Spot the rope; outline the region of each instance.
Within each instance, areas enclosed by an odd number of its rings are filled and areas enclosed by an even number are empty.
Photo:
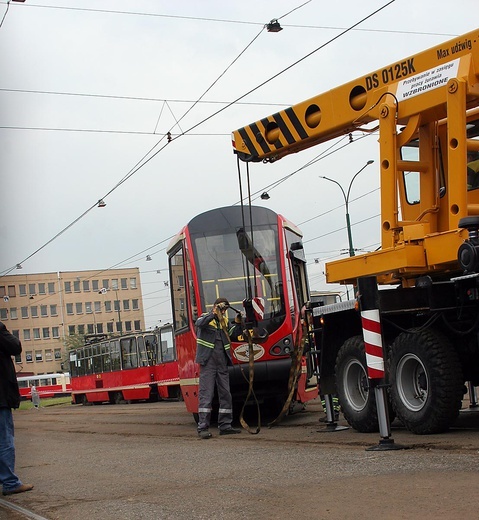
[[[294,394],[296,390],[297,383],[299,375],[301,372],[301,362],[307,335],[307,327],[303,322],[303,333],[300,341],[295,341],[294,350],[293,352],[288,383],[288,396],[279,414],[273,421],[268,424],[269,429],[281,421],[288,411]]]

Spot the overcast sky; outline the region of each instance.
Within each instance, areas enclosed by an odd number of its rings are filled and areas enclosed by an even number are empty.
[[[166,251],[169,238],[198,213],[239,201],[237,164],[231,148],[231,131],[294,104],[471,30],[477,27],[477,0],[409,0],[356,2],[286,1],[130,0],[27,0],[23,3],[0,1],[0,103],[0,274],[22,261],[24,273],[131,267],[140,268],[147,328],[171,320]],[[376,160],[353,182],[350,207],[354,247],[371,251],[379,246],[379,212],[377,136],[369,136],[343,148],[347,140],[337,140],[285,158],[273,164],[253,164],[250,169],[252,192],[269,191],[269,201],[254,201],[284,215],[302,228],[312,289],[338,289],[325,284],[324,261],[340,257],[348,247],[343,200],[338,187],[318,177],[331,176],[346,188],[354,175],[370,158]],[[323,48],[262,87],[256,87],[325,43]],[[313,158],[325,156],[330,148],[331,154],[272,188],[272,184],[296,171]],[[328,45],[330,39],[385,5],[381,11]],[[284,31],[268,34],[263,25],[278,17]],[[122,183],[151,149],[158,154]],[[41,251],[26,259],[85,213],[83,217]],[[240,102],[215,115],[223,106],[253,90]],[[185,132],[162,150],[168,130],[174,137]],[[94,207],[101,197],[107,202],[104,208]],[[211,87],[200,103],[194,104]]]

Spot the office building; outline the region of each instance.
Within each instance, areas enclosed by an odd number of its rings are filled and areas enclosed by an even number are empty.
[[[126,269],[117,269],[26,274],[7,275],[0,277],[0,319],[12,333],[21,339],[23,349],[22,354],[15,359],[17,374],[32,375],[61,372],[63,365],[68,371],[68,346],[73,338],[95,333],[118,334],[141,330],[145,328],[139,269],[134,267]]]

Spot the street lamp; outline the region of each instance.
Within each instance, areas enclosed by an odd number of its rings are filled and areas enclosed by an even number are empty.
[[[348,236],[349,250],[349,257],[355,256],[355,252],[352,239],[351,226],[350,222],[349,207],[349,198],[352,185],[357,176],[363,171],[366,167],[374,162],[373,160],[368,160],[367,162],[352,178],[346,193],[341,184],[337,181],[328,177],[324,176],[319,176],[319,178],[327,180],[334,183],[340,187],[344,200],[345,204],[346,216],[346,224]]]

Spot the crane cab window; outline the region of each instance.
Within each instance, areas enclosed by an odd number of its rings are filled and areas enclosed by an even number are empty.
[[[416,171],[404,171],[403,175],[406,199],[409,204],[418,204],[420,201],[420,173]],[[419,161],[419,151],[418,140],[413,140],[401,149],[401,156],[404,161],[412,161],[416,162]]]
[[[467,155],[467,179],[468,191],[476,190],[479,189],[479,151],[468,150]],[[467,135],[468,139],[472,139],[479,142],[479,120],[478,120],[468,122],[467,127]]]

